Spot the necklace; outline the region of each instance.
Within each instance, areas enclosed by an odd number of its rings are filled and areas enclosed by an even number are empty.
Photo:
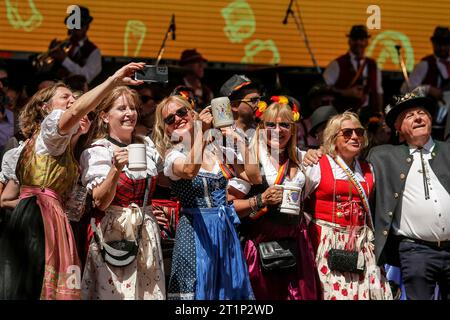
[[[117,146],[122,147],[126,147],[129,145],[124,143],[123,143],[115,139],[108,135],[106,138],[107,140],[111,142]]]

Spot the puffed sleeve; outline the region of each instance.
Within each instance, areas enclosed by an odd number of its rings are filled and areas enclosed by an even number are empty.
[[[164,163],[162,158],[153,142],[150,138],[146,136],[144,140],[145,140],[146,147],[147,159],[148,165],[147,163],[148,170],[150,175],[155,176],[160,172],[164,171]]]
[[[70,142],[72,135],[76,133],[78,129],[79,125],[73,127],[69,133],[65,135],[62,135],[59,133],[58,124],[65,110],[57,109],[51,112],[50,114],[45,117],[41,124],[41,128],[40,132],[36,141],[36,152],[39,154],[49,154],[53,156],[58,156],[64,153],[66,149]]]
[[[248,194],[251,188],[251,184],[248,182],[239,178],[235,177],[235,178],[230,179],[228,185],[230,187],[232,187],[241,192],[244,194]]]
[[[316,190],[320,183],[321,179],[321,173],[320,166],[321,165],[317,164],[316,165],[310,166],[305,167],[306,182],[305,185],[305,197],[307,197]]]
[[[20,142],[20,144],[18,147],[8,150],[4,155],[2,161],[0,177],[0,182],[5,183],[6,183],[10,180],[14,180],[14,181],[18,182],[15,171],[20,154],[25,144],[26,143]]]
[[[109,172],[112,165],[113,154],[111,149],[109,147],[102,145],[95,145],[88,149],[84,150],[81,156],[80,160],[81,172],[81,176],[82,184],[91,192],[93,188],[101,184],[106,178]]]
[[[164,165],[164,175],[175,181],[181,179],[181,178],[175,175],[173,171],[173,163],[174,163],[176,159],[180,158],[185,159],[186,155],[181,152],[180,151],[175,149],[171,149],[167,154],[165,158]]]

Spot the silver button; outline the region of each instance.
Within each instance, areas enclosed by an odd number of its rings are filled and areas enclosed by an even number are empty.
[[[412,159],[408,157],[406,160],[408,163],[411,163]]]
[[[406,175],[403,173],[400,174],[400,179],[403,180],[406,178]]]
[[[394,198],[396,198],[396,200],[399,196],[399,194],[398,193],[394,193]]]
[[[383,233],[384,236],[387,236],[388,235],[388,231],[386,230],[384,230]]]
[[[392,217],[393,216],[393,212],[390,211],[386,214],[388,214],[388,216]]]

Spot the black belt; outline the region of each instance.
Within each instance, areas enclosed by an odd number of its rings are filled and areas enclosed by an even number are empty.
[[[439,241],[437,242],[427,241],[419,239],[415,239],[402,236],[400,236],[400,241],[403,242],[408,242],[420,244],[436,248],[445,249],[446,249],[450,248],[450,241]]]

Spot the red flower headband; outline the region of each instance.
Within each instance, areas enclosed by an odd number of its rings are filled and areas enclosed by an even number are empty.
[[[271,96],[270,101],[291,107],[294,121],[298,121],[300,118],[299,107],[296,102],[292,98],[285,96]],[[268,104],[264,101],[260,101],[258,105],[258,108],[255,113],[255,116],[260,119],[267,108]]]

